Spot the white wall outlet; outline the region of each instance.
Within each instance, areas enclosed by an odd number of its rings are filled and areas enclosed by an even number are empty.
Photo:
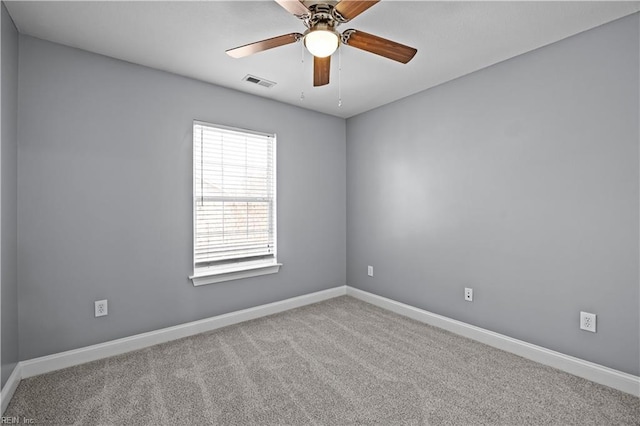
[[[95,317],[105,316],[108,315],[108,304],[107,300],[99,300],[101,301],[96,301],[94,302],[95,312]]]
[[[596,333],[596,314],[589,313],[580,311],[580,329]]]
[[[367,271],[368,276],[373,277],[373,268],[372,266],[368,266]]]
[[[464,293],[465,302],[466,301],[473,301],[473,289],[471,288],[465,288]]]

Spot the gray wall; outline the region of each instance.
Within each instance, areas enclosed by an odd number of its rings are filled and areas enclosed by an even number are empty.
[[[476,325],[634,374],[639,374],[639,305],[638,19],[635,15],[505,62],[346,121],[317,113],[24,36],[20,37],[18,196],[20,359],[28,359],[341,285],[348,284]],[[194,288],[186,277],[191,271],[191,119],[278,133],[279,256],[284,265],[279,274]],[[578,311],[598,313],[598,334],[578,331]],[[3,24],[3,199],[2,210],[4,255],[5,54]],[[109,298],[109,317],[93,319],[93,300]],[[463,302],[462,288],[474,287],[475,302]],[[5,273],[3,257],[3,343],[5,339]],[[368,263],[375,267],[375,278],[365,276]]]
[[[1,333],[1,383],[3,387],[18,361],[18,338],[17,239],[17,128],[18,80],[18,33],[3,3],[1,8],[1,120],[0,171],[0,250],[1,308]]]
[[[20,42],[18,193],[20,359],[28,359],[229,312],[346,284],[346,171],[345,120],[329,116],[21,35]],[[193,119],[278,134],[278,258],[284,265],[278,274],[197,287],[186,278],[192,271],[192,151],[191,128]],[[109,316],[93,318],[93,301],[105,298],[109,300]]]
[[[347,120],[347,281],[349,285],[503,334],[637,375],[639,368],[639,108],[639,18],[636,14],[515,58],[353,118]],[[580,309],[598,314],[598,331],[595,335],[578,329]],[[463,287],[473,287],[476,297],[473,303],[463,301]],[[374,278],[366,277],[367,265],[374,266]]]

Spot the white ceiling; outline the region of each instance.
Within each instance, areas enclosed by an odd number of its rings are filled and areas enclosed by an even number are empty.
[[[640,2],[534,2],[382,1],[339,29],[355,28],[418,48],[418,53],[410,63],[405,65],[347,46],[340,47],[342,70],[338,77],[338,53],[333,54],[331,84],[316,88],[312,87],[312,57],[306,52],[304,64],[301,43],[284,46],[241,59],[230,58],[225,53],[225,49],[292,32],[304,32],[303,24],[273,1],[188,1],[56,2],[9,1],[5,3],[19,31],[25,34],[227,87],[333,115],[346,118],[415,93],[640,10]],[[273,88],[265,88],[241,80],[248,73],[277,83]],[[337,105],[341,87],[342,107]]]

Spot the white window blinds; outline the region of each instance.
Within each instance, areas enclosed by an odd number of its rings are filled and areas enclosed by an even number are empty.
[[[196,269],[238,262],[275,259],[276,252],[275,147],[275,136],[221,127],[195,121],[193,129],[194,187],[194,265]]]

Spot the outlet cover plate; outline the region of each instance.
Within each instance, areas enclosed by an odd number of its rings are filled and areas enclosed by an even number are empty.
[[[596,333],[596,314],[589,313],[581,311],[580,314],[580,329]]]
[[[367,269],[368,276],[373,277],[373,268],[372,266],[368,266]]]
[[[95,317],[105,316],[108,315],[108,304],[107,300],[101,300],[99,301],[95,301],[94,303],[95,313]]]
[[[465,300],[466,301],[472,302],[473,300],[473,289],[471,288],[465,288],[464,294]]]

